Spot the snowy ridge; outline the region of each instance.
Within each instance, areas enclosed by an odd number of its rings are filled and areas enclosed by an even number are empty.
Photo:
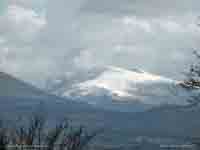
[[[76,101],[86,102],[86,103],[105,108],[111,109],[124,110],[128,110],[132,111],[137,109],[138,110],[143,110],[149,107],[154,107],[167,104],[185,105],[189,96],[188,91],[183,88],[178,84],[181,82],[164,77],[146,72],[142,70],[138,69],[129,70],[117,67],[109,66],[107,67],[93,68],[89,70],[84,70],[83,74],[79,71],[77,76],[75,75],[71,76],[74,78],[68,78],[63,76],[59,79],[59,82],[54,82],[53,87],[57,87],[56,89],[54,88],[53,93],[59,96],[66,97]],[[83,80],[79,80],[82,76]]]
[[[133,87],[134,85],[138,84],[155,82],[159,82],[168,83],[173,82],[175,81],[166,78],[155,75],[150,74],[146,72],[138,70],[134,72],[132,71],[127,70],[115,67],[108,67],[101,75],[96,78],[79,84],[77,85],[80,89],[85,90],[92,90],[87,92],[85,91],[86,92],[81,94],[86,95],[93,92],[93,87],[94,89],[97,88],[104,89],[109,91],[114,95],[121,97],[129,97],[133,96],[130,92],[130,90],[133,90]],[[136,87],[134,87],[134,88],[138,88]]]

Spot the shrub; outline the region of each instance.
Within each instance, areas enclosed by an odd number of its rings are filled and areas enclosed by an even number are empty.
[[[24,120],[22,119],[16,123],[13,127],[8,129],[3,126],[3,121],[0,121],[0,150],[6,150],[8,146],[8,144],[19,146],[15,148],[25,149],[28,145],[28,148],[34,149],[35,145],[40,146],[36,149],[54,150],[54,149],[59,150],[81,150],[85,148],[92,139],[96,136],[98,132],[95,132],[91,134],[88,134],[86,130],[82,127],[76,128],[72,126],[70,126],[69,122],[66,120],[59,122],[55,127],[49,128],[46,125],[46,120],[43,116],[34,114],[36,115],[31,116],[30,119],[26,119]]]

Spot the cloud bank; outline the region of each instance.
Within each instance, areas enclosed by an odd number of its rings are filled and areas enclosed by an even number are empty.
[[[9,0],[0,16],[0,66],[1,70],[15,75],[41,87],[41,82],[50,77],[65,72],[72,72],[78,69],[86,69],[96,65],[112,65],[130,69],[138,67],[151,72],[160,74],[174,78],[179,78],[182,71],[186,68],[192,57],[192,51],[199,48],[200,29],[197,24],[200,11],[200,6],[198,1],[194,0],[172,0],[166,1],[152,0],[148,1],[142,0],[108,0],[78,0],[74,1],[58,0]]]

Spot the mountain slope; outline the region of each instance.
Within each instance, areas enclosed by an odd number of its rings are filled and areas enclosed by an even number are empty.
[[[144,89],[146,85],[147,86],[151,86],[155,85],[160,86],[159,88],[161,88],[162,84],[163,84],[167,85],[172,83],[175,82],[171,80],[166,78],[151,74],[138,70],[131,71],[119,68],[113,67],[108,67],[107,69],[94,79],[86,81],[75,86],[77,87],[83,91],[83,92],[79,94],[86,95],[95,94],[101,94],[103,93],[97,93],[104,90],[104,91],[108,91],[114,97],[119,97],[119,99],[114,99],[119,101],[126,100],[122,98],[130,98],[134,100],[138,99],[139,98],[137,94],[137,93],[144,94],[142,95],[147,94],[149,89]],[[67,96],[68,92],[67,92],[63,94]],[[152,94],[154,93],[148,93],[150,94],[148,95]],[[153,89],[156,90],[158,89]],[[98,92],[96,91],[99,90]]]
[[[93,72],[92,78],[86,78],[86,80],[77,82],[70,81],[70,79],[67,79],[72,83],[69,87],[69,82],[62,82],[64,78],[56,80],[60,82],[53,83],[54,87],[58,87],[52,92],[58,95],[63,97],[67,97],[79,101],[83,101],[96,106],[109,107],[116,107],[121,108],[126,105],[129,108],[125,107],[124,109],[129,109],[134,108],[133,105],[145,107],[146,105],[153,106],[151,105],[174,104],[185,104],[187,96],[188,96],[188,92],[179,86],[177,81],[172,80],[167,78],[152,74],[136,69],[132,70],[128,70],[120,68],[109,66],[111,67],[105,67],[104,69],[100,68],[97,72],[98,68],[94,68],[88,72],[88,76],[92,73]],[[83,76],[87,76],[87,75],[83,74]]]
[[[87,113],[88,111],[95,110],[89,105],[84,103],[76,102],[72,101],[71,99],[63,98],[50,94],[31,85],[6,73],[2,72],[0,74],[0,120],[3,114],[9,118],[13,118],[18,117],[22,115],[28,116],[29,115],[42,104],[43,109],[45,109],[47,113],[51,118],[56,119],[58,119],[60,114],[60,117],[62,117],[69,113],[75,113],[79,114],[81,112],[85,112]]]
[[[41,97],[39,98],[46,97],[47,99],[48,95],[48,94],[28,84],[23,81],[16,78],[10,75],[3,72],[0,72],[0,97],[15,97],[26,98],[26,97],[30,98],[34,98]]]
[[[126,144],[127,141],[133,138],[133,136],[154,136],[158,137],[165,136],[197,136],[200,123],[199,118],[200,109],[196,109],[188,110],[171,107],[162,107],[147,112],[137,113],[125,113],[110,111],[102,109],[97,109],[85,104],[71,101],[66,99],[62,99],[57,97],[52,96],[48,97],[45,93],[31,86],[26,83],[15,78],[5,73],[0,73],[0,85],[2,90],[0,90],[0,119],[3,114],[8,120],[12,118],[16,119],[16,117],[22,116],[29,117],[37,108],[40,101],[45,99],[44,104],[44,111],[48,113],[48,117],[52,119],[51,120],[50,125],[61,119],[66,117],[73,120],[76,124],[85,126],[89,129],[99,129],[103,128],[105,132],[97,138],[97,143],[107,143],[111,145],[122,144]],[[102,79],[103,74],[107,76],[106,73],[109,70],[105,70],[105,71],[101,73],[96,75],[92,80],[86,81],[80,83],[75,85],[79,86],[88,82]],[[116,103],[112,101],[112,106],[116,107],[120,110],[124,105],[117,105],[119,102]],[[106,98],[100,101],[108,101],[113,97],[101,96]],[[136,108],[127,102],[126,103],[130,109]],[[1,96],[10,96],[7,99],[1,98]],[[44,98],[43,94],[44,95],[49,98]],[[134,71],[140,73],[143,73],[139,71]],[[31,98],[27,99],[30,95]],[[94,99],[88,99],[91,101]],[[118,78],[115,80],[118,81]]]

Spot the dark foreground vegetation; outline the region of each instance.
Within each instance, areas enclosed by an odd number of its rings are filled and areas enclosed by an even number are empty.
[[[58,123],[54,127],[50,127],[53,125],[48,125],[48,122],[43,115],[39,114],[35,114],[30,117],[25,119],[21,118],[16,121],[10,122],[9,123],[1,119],[0,122],[0,150],[16,150],[21,149],[19,150],[33,149],[44,150],[42,149],[49,150],[79,150],[88,149],[88,143],[96,136],[98,132],[93,132],[92,134],[88,134],[85,128],[83,127],[73,127],[67,119],[64,119]]]

